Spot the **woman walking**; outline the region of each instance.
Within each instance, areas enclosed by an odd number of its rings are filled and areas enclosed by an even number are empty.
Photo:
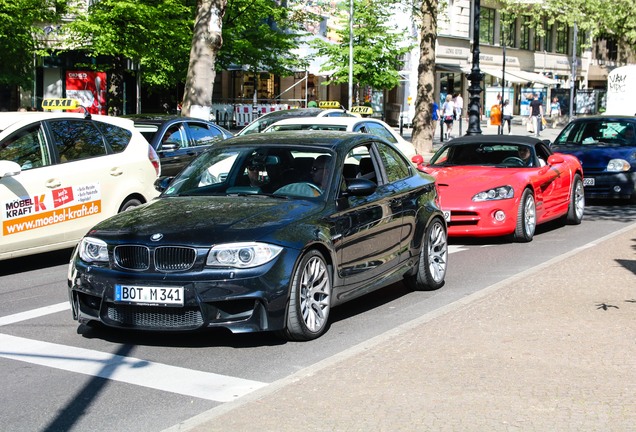
[[[512,116],[512,107],[509,103],[509,100],[505,100],[503,107],[503,117],[502,134],[506,124],[507,123],[508,134],[511,134],[511,126]]]
[[[455,105],[453,100],[452,95],[448,94],[442,107],[442,115],[443,121],[446,126],[446,136],[447,140],[451,139],[451,135],[455,114]]]

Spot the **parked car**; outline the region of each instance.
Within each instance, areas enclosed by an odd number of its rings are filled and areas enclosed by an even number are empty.
[[[270,112],[259,117],[246,126],[235,135],[239,136],[246,135],[255,133],[259,133],[275,122],[288,118],[305,117],[353,117],[357,116],[342,109],[306,108],[298,108],[296,109],[281,110]]]
[[[132,116],[135,126],[148,141],[160,157],[163,176],[174,176],[196,157],[210,146],[220,141],[234,136],[231,132],[211,122],[188,117],[156,115],[158,116]]]
[[[155,151],[134,127],[132,121],[120,118],[94,115],[86,117],[82,114],[45,112],[0,112],[0,201],[2,208],[2,233],[0,241],[0,260],[75,246],[88,229],[103,219],[147,202],[158,195],[153,185],[160,172],[160,161]]]
[[[581,163],[585,172],[584,186],[585,196],[589,198],[606,198],[630,200],[636,203],[636,116],[594,116],[574,119],[565,127],[553,142],[552,149],[561,153],[574,155]]]
[[[449,236],[473,236],[478,237],[511,235],[516,242],[528,242],[532,240],[537,225],[553,220],[561,219],[570,224],[580,224],[584,213],[583,170],[578,160],[574,156],[551,152],[546,142],[531,137],[508,135],[480,135],[461,137],[448,142],[435,153],[428,164],[424,163],[421,156],[416,156],[414,160],[424,172],[431,174],[436,180],[440,195],[440,201],[448,226]]]
[[[383,138],[395,145],[408,158],[413,157],[416,153],[414,146],[403,138],[390,126],[381,120],[372,118],[350,117],[315,117],[311,118],[290,118],[277,121],[262,132],[313,130],[322,130],[343,131],[367,133],[373,134]]]
[[[443,285],[447,268],[446,225],[437,204],[437,194],[433,178],[419,172],[396,148],[376,136],[366,134],[315,132],[254,134],[225,140],[200,156],[174,179],[163,179],[158,185],[165,189],[160,197],[149,205],[108,219],[94,227],[76,248],[70,264],[68,286],[74,319],[82,323],[97,321],[112,327],[160,331],[191,330],[219,327],[235,332],[276,331],[289,340],[307,340],[319,337],[328,329],[331,308],[368,292],[403,280],[414,289],[437,289]]]

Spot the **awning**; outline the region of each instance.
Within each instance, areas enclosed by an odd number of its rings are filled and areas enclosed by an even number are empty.
[[[513,74],[507,70],[505,72],[505,81],[512,83],[519,84],[524,84],[530,82],[529,80],[525,79]],[[503,81],[502,76],[503,74],[501,69],[484,68],[480,68],[481,72],[493,76],[497,78],[501,81]]]
[[[559,84],[559,81],[550,78],[544,75],[533,72],[522,71],[518,70],[513,70],[509,72],[506,70],[506,75],[510,74],[526,80],[529,82],[537,83],[545,85],[555,85]]]
[[[458,65],[452,64],[436,63],[435,66],[435,71],[438,72],[463,73],[467,73],[467,70]]]

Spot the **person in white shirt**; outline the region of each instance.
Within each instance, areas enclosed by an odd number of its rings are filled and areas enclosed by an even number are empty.
[[[507,123],[508,129],[508,134],[511,134],[511,123],[513,115],[512,114],[512,107],[509,103],[509,100],[505,100],[503,107],[503,116],[502,133],[505,128],[506,123]]]
[[[456,119],[460,119],[462,115],[464,102],[462,97],[460,93],[456,93],[454,96],[455,106]]]
[[[448,94],[442,107],[442,119],[446,127],[446,138],[450,140],[454,120],[455,118],[455,105],[453,101],[452,95]]]

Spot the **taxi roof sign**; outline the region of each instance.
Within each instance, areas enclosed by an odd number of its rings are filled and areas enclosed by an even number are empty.
[[[319,108],[326,109],[336,109],[341,108],[340,102],[336,101],[320,101],[318,104]]]
[[[355,106],[351,108],[350,112],[353,113],[363,115],[369,115],[373,114],[373,110],[371,107],[367,106]]]
[[[42,100],[42,108],[45,110],[71,110],[78,109],[82,106],[79,100],[75,99],[67,98],[48,98]]]

